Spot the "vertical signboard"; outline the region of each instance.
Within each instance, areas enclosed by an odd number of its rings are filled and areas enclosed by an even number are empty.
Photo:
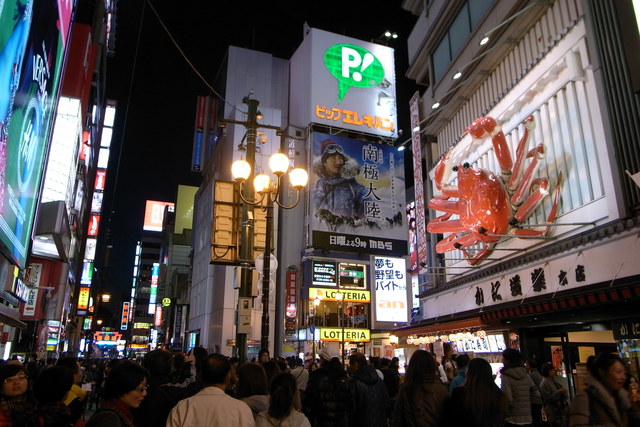
[[[152,271],[150,291],[148,314],[155,314],[155,308],[157,300],[158,276],[159,278],[160,263],[154,263],[152,267]]]
[[[43,276],[43,264],[35,263],[31,263],[27,269],[25,270],[24,281],[30,288],[29,288],[26,300],[24,304],[22,304],[22,313],[21,318],[25,320],[30,320],[42,318],[42,307],[41,300],[39,304],[40,289],[31,288],[40,286],[41,279]]]
[[[121,325],[120,329],[123,330],[127,330],[129,318],[130,304],[128,301],[124,301],[126,302],[123,302],[121,320]]]
[[[405,259],[401,258],[375,257],[374,263],[375,273],[375,320],[379,322],[399,322],[404,323],[408,321],[407,286],[407,278],[406,263]]]
[[[415,202],[415,238],[417,250],[417,256],[418,266],[411,265],[412,272],[418,272],[420,267],[419,262],[427,262],[426,224],[425,213],[425,206],[422,169],[421,138],[419,128],[420,128],[419,109],[419,96],[417,92],[413,97],[410,103],[410,117],[412,132],[411,138],[412,140],[412,151],[414,178]]]
[[[77,308],[79,310],[87,310],[89,306],[90,288],[86,287],[81,287],[79,292]]]
[[[313,136],[312,152],[314,157],[313,173],[311,175],[311,208],[310,223],[312,230],[313,246],[317,248],[388,255],[405,255],[407,251],[407,234],[405,222],[405,191],[403,154],[391,146],[316,132]]]
[[[295,266],[288,266],[286,270],[286,304],[285,329],[285,333],[290,334],[295,333],[296,329],[297,298],[297,290],[296,286],[297,282],[297,270]]]
[[[21,268],[25,268],[25,263],[30,244],[35,212],[39,194],[44,160],[59,91],[61,71],[72,11],[74,2],[32,0],[24,1],[0,2],[0,76],[3,76],[0,91],[0,246],[3,252]]]

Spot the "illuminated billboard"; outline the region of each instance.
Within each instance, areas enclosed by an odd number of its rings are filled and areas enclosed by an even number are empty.
[[[180,185],[178,187],[178,193],[176,206],[174,233],[178,234],[182,233],[184,229],[193,229],[193,216],[195,195],[199,187],[192,186]]]
[[[404,323],[408,321],[407,280],[407,272],[405,259],[399,258],[375,257],[374,263],[375,299],[375,320],[379,322],[400,322]]]
[[[175,206],[173,202],[168,202],[147,200],[146,203],[143,230],[148,231],[152,231],[161,232],[162,230],[165,206],[169,206],[169,211],[173,212]]]
[[[159,276],[160,268],[160,263],[153,263],[152,270],[150,292],[150,296],[148,310],[148,314],[155,314],[155,309],[157,301],[158,280]]]
[[[312,28],[291,59],[290,73],[291,101],[291,124],[305,128],[310,122],[388,137],[397,137],[396,89],[394,52],[392,48],[339,35]],[[310,88],[304,91],[297,89],[301,87]]]
[[[403,154],[391,146],[316,132],[312,135],[313,170],[310,177],[311,207],[310,224],[312,232],[312,246],[316,248],[389,255],[405,255],[407,251],[407,229],[405,221],[405,187]]]
[[[0,92],[0,245],[7,256],[21,268],[25,268],[25,263],[31,241],[32,230],[43,169],[43,165],[60,86],[61,71],[74,1],[60,2],[34,0],[24,1],[0,2],[0,74],[2,78]]]

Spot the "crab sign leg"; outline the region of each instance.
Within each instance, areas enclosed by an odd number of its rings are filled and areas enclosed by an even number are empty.
[[[459,249],[470,246],[478,242],[478,238],[473,233],[469,233],[459,237],[454,233],[441,240],[436,246],[436,252],[441,253],[451,251],[455,249]],[[455,231],[462,232],[467,231],[466,228]],[[448,231],[452,231],[449,228]]]
[[[434,181],[438,190],[442,190],[445,183],[447,182],[452,171],[452,165],[453,159],[451,158],[452,154],[452,148],[449,149],[438,163],[435,169],[435,177]]]
[[[481,139],[490,136],[497,159],[500,166],[502,175],[507,176],[511,174],[512,167],[513,163],[509,148],[507,144],[505,136],[500,126],[493,117],[482,117],[475,120],[466,130],[474,139]]]
[[[519,208],[513,217],[519,222],[522,222],[527,219],[544,198],[549,192],[549,183],[547,178],[537,178],[531,184],[531,193],[525,201]]]
[[[532,159],[525,172],[515,192],[511,198],[511,202],[514,206],[518,206],[523,202],[524,196],[531,182],[533,175],[539,164],[539,162],[544,156],[546,150],[543,144],[538,144],[535,148],[529,151],[526,157]]]
[[[462,250],[465,255],[468,263],[472,266],[474,265],[491,254],[493,250],[492,245],[485,244],[483,249],[478,251],[472,256],[470,256],[467,250]]]
[[[535,122],[534,117],[531,115],[525,119],[524,123],[525,127],[524,132],[518,144],[516,151],[516,158],[513,166],[512,173],[508,183],[508,189],[513,192],[518,186],[522,173],[522,165],[525,158],[524,153],[529,144],[531,133],[530,131],[535,128]]]
[[[550,224],[541,231],[529,229],[514,229],[513,234],[517,236],[538,236],[542,235],[544,236],[548,235],[552,227],[552,223],[556,221],[559,201],[563,179],[563,175],[560,171],[555,187],[553,197],[552,207],[548,216],[546,222]],[[518,216],[526,205],[526,203],[521,206],[521,207],[516,214],[516,219],[521,222],[528,217],[529,213],[521,216],[524,219],[518,219]],[[525,214],[525,212],[521,213]]]

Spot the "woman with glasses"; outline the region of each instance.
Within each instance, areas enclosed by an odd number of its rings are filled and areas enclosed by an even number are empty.
[[[364,208],[365,201],[369,200],[369,190],[357,181],[355,177],[359,174],[359,165],[355,160],[348,157],[341,146],[331,139],[327,139],[321,142],[320,150],[321,156],[314,166],[318,179],[314,185],[312,192],[313,198],[313,206],[318,217],[327,223],[329,227],[334,229],[344,222],[354,223],[359,219],[365,219]]]
[[[134,425],[131,409],[139,407],[147,392],[149,377],[149,373],[145,368],[134,362],[126,360],[122,360],[113,365],[105,381],[103,392],[103,401],[101,407],[90,419],[87,424],[87,427],[133,427]]]
[[[3,363],[0,367],[0,385],[2,388],[0,395],[0,427],[16,425],[23,425],[25,421],[34,410],[35,403],[28,389],[28,378],[25,370],[22,365]]]

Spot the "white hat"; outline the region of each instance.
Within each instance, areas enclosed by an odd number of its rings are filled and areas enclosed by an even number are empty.
[[[338,350],[337,346],[332,344],[333,343],[327,343],[324,347],[320,352],[320,356],[324,359],[328,361],[335,357],[339,357]]]

